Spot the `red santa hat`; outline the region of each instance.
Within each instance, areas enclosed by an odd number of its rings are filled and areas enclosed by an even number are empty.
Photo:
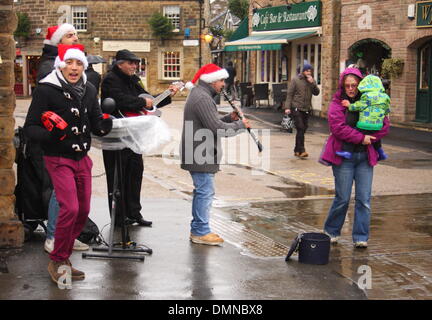
[[[226,69],[223,69],[218,66],[214,64],[206,64],[198,70],[191,82],[187,82],[185,86],[187,89],[191,90],[199,79],[207,83],[211,83],[219,80],[226,79],[230,76],[229,75]]]
[[[81,44],[77,44],[69,45],[59,44],[58,47],[58,55],[55,60],[54,67],[57,68],[63,68],[67,65],[65,61],[69,59],[73,59],[80,60],[84,65],[84,69],[87,69],[88,65],[88,62],[86,57],[84,53],[84,46]]]
[[[73,25],[66,23],[64,23],[64,24],[56,26],[52,26],[47,29],[47,33],[46,37],[44,41],[44,44],[48,44],[50,45],[57,46],[60,42],[63,36],[69,32],[73,32],[76,33],[76,30]]]

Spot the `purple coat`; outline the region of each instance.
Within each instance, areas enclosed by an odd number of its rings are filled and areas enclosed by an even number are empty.
[[[363,77],[360,71],[355,68],[347,68],[340,75],[339,87],[337,91],[334,95],[329,107],[328,118],[329,127],[331,134],[328,139],[321,159],[339,166],[342,162],[343,158],[338,155],[334,152],[342,150],[343,141],[356,144],[361,144],[364,139],[364,134],[346,124],[346,120],[345,116],[347,109],[341,105],[343,89],[343,80],[346,75],[350,74],[354,74],[362,79]],[[377,164],[378,154],[372,144],[367,145],[368,161],[371,166],[375,166]],[[390,126],[390,122],[388,117],[386,115],[382,129],[372,135],[378,139],[376,141],[388,134]]]

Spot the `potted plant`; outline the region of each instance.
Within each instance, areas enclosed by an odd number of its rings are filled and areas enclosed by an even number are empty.
[[[14,33],[16,40],[20,43],[29,38],[31,29],[30,19],[26,13],[23,13],[17,12],[18,23],[17,28]]]
[[[149,21],[149,24],[153,32],[153,35],[158,38],[163,42],[165,40],[170,38],[173,34],[174,27],[168,18],[158,12],[155,12],[151,17]]]
[[[387,58],[389,59],[384,59],[382,64],[381,71],[382,76],[390,79],[399,77],[402,74],[404,63],[403,59],[395,58]]]

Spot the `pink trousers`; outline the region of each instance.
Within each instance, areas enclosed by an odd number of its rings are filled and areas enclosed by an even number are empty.
[[[50,259],[59,262],[68,259],[71,255],[75,239],[79,236],[86,222],[90,209],[91,185],[91,171],[93,164],[91,159],[87,156],[78,161],[62,157],[44,156],[45,165],[50,176],[56,193],[56,197],[60,208],[56,224],[54,248],[50,255]]]

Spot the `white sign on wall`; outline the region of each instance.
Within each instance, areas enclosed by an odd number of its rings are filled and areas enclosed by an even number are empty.
[[[357,11],[357,14],[360,14],[360,16],[357,22],[358,28],[361,29],[372,29],[372,10],[370,6],[366,5],[363,5],[359,7]]]
[[[123,49],[127,49],[132,52],[150,52],[150,42],[146,41],[103,41],[103,51],[113,51],[115,52]]]

